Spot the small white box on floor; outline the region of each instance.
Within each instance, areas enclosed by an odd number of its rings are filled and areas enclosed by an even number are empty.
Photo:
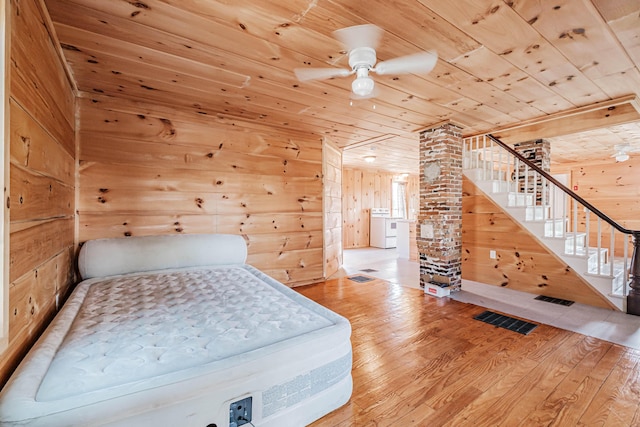
[[[437,285],[427,283],[425,287],[425,293],[441,298],[440,297],[450,296],[450,289],[447,287],[441,287]]]

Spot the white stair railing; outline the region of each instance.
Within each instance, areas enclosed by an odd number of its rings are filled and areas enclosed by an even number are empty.
[[[476,181],[491,182],[491,192],[496,193],[507,193],[507,203],[509,207],[525,208],[525,221],[544,222],[543,239],[564,239],[563,253],[557,255],[569,257],[580,257],[585,259],[585,276],[611,278],[610,295],[624,297],[628,296],[631,265],[630,249],[634,243],[632,237],[636,232],[628,230],[612,221],[601,212],[509,147],[489,134],[464,139],[463,154],[463,168],[467,176]]]

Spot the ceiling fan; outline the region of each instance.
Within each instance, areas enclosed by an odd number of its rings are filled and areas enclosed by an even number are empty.
[[[351,69],[327,68],[295,68],[294,72],[299,81],[330,79],[336,77],[344,77],[355,74],[356,78],[352,83],[352,91],[355,96],[361,98],[372,97],[374,92],[374,82],[368,73],[373,72],[380,75],[395,74],[427,74],[434,68],[438,57],[436,51],[426,51],[399,57],[377,63],[376,48],[382,34],[382,29],[372,24],[365,24],[344,28],[333,32],[334,37],[340,41],[348,48],[349,62]]]
[[[634,146],[629,143],[624,143],[622,144],[618,144],[614,146],[615,153],[611,157],[615,158],[617,162],[622,162],[626,161],[630,158],[629,153],[640,152],[640,146]]]

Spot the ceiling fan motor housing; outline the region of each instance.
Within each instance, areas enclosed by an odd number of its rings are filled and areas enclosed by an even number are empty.
[[[349,52],[349,64],[352,70],[357,70],[361,68],[365,68],[369,71],[375,65],[376,61],[376,52],[373,48],[367,47],[360,47],[354,49]]]

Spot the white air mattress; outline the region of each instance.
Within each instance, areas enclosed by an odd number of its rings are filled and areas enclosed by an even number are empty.
[[[351,393],[351,359],[350,326],[347,320],[297,293],[247,264],[166,269],[88,279],[80,283],[64,307],[0,394],[0,425],[85,426],[92,425],[181,426],[229,426],[229,404],[245,397],[252,396],[252,421],[255,426],[300,426],[309,423],[347,402]]]

